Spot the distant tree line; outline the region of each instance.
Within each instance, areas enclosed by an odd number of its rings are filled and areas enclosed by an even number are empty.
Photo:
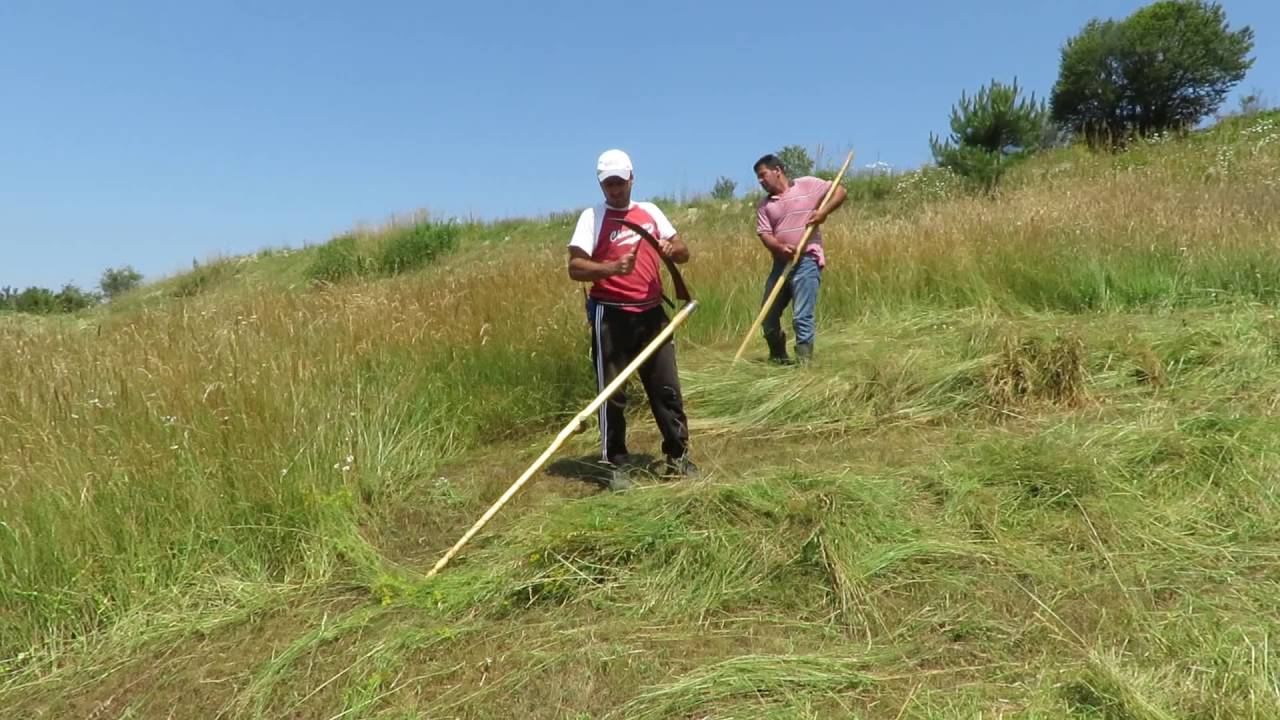
[[[48,288],[32,286],[22,290],[8,286],[0,287],[0,312],[14,312],[37,314],[71,313],[91,307],[110,300],[140,284],[143,276],[129,265],[119,268],[109,268],[103,272],[96,291],[87,291],[69,283],[56,292]]]
[[[1161,0],[1138,10],[1124,20],[1092,20],[1062,47],[1059,75],[1047,103],[1022,98],[1016,80],[1009,86],[994,80],[971,96],[964,94],[952,111],[950,138],[929,138],[936,163],[991,190],[1010,165],[1049,145],[1068,140],[1080,140],[1095,148],[1120,149],[1135,138],[1170,132],[1185,132],[1215,112],[1252,65],[1253,31],[1248,27],[1232,31],[1220,4],[1203,0]]]
[[[1161,0],[1139,9],[1123,20],[1091,20],[1062,46],[1059,74],[1047,101],[1025,96],[1015,77],[1011,84],[995,80],[971,93],[965,91],[952,109],[949,136],[928,138],[935,162],[988,192],[1010,168],[1043,148],[1078,141],[1097,149],[1121,149],[1136,138],[1171,132],[1184,133],[1215,113],[1253,64],[1254,32],[1247,26],[1233,31],[1220,4],[1203,0]],[[812,173],[814,164],[801,146],[790,145],[777,152],[791,178]],[[1241,98],[1240,111],[1245,114],[1265,109],[1260,92]],[[732,198],[733,181],[720,177],[712,197]]]

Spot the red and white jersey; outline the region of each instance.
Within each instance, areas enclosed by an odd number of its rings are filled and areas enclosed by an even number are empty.
[[[661,302],[662,286],[660,271],[661,259],[657,251],[634,231],[622,225],[618,220],[625,219],[643,227],[658,239],[667,240],[676,235],[676,230],[664,214],[651,202],[632,202],[629,208],[625,210],[602,204],[582,212],[569,245],[585,251],[595,262],[613,262],[632,252],[639,243],[634,269],[630,274],[613,276],[594,281],[589,296],[601,302],[621,305],[625,309],[638,311],[647,310]]]

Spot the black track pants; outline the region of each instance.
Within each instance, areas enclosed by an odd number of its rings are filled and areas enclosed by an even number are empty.
[[[661,305],[638,313],[592,301],[588,307],[592,325],[592,355],[597,377],[598,391],[602,391],[669,323]],[[669,338],[639,369],[637,373],[645,390],[656,422],[663,439],[662,450],[668,458],[685,455],[688,441],[688,428],[679,381],[674,343]],[[608,462],[627,455],[625,410],[627,402],[625,385],[601,406],[599,413],[602,441],[602,458]]]

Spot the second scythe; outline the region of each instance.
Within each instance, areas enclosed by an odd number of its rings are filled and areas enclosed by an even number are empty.
[[[786,267],[779,277],[763,304],[755,320],[743,339],[734,357],[734,364],[740,360],[751,338],[760,327],[765,317],[776,300],[781,290],[804,251],[809,240],[817,226],[808,225],[800,241]],[[827,205],[843,177],[853,158],[853,154],[851,150],[842,166],[832,182],[831,186],[818,207],[820,209]]]

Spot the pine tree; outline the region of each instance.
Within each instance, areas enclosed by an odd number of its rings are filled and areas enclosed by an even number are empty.
[[[959,103],[952,108],[950,125],[952,134],[945,142],[931,134],[929,142],[937,164],[976,182],[987,190],[993,189],[1012,164],[1036,151],[1047,134],[1048,112],[1043,101],[1037,102],[1034,96],[1019,100],[1020,89],[1016,80],[1009,86],[994,80],[971,97],[963,92]]]

